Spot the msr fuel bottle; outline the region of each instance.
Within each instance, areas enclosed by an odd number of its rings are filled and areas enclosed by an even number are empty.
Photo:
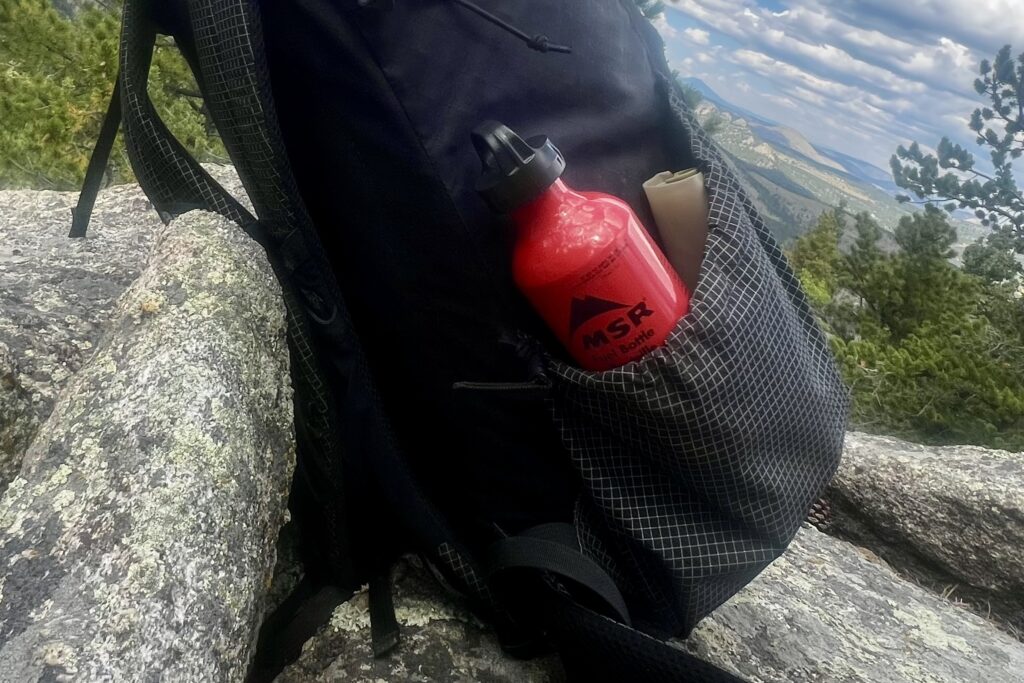
[[[518,228],[513,257],[513,273],[516,284],[582,368],[599,371],[621,366],[662,345],[676,324],[689,311],[689,293],[628,204],[617,197],[601,193],[575,191],[560,179],[566,163],[557,148],[544,136],[525,141],[503,124],[489,120],[473,131],[472,140],[484,166],[477,189],[495,212],[511,215]]]

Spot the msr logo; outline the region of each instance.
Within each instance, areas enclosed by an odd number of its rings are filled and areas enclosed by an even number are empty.
[[[628,309],[624,316],[617,317],[602,328],[583,332],[583,348],[588,349],[596,349],[608,344],[613,340],[620,340],[627,336],[642,324],[645,318],[653,316],[655,312],[648,307],[646,302],[642,301],[632,306],[587,295],[584,299],[573,298],[570,316],[570,335],[574,333],[587,322],[603,314],[613,311]]]
[[[590,320],[607,312],[628,308],[628,304],[623,304],[589,295],[582,298],[574,297],[571,302],[570,319],[570,335],[574,334],[577,330]]]

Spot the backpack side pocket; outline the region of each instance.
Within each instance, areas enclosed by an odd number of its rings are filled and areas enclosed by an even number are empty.
[[[675,634],[688,632],[696,622],[737,591],[783,551],[837,468],[846,421],[848,397],[825,341],[801,295],[785,277],[788,267],[777,259],[745,204],[741,189],[716,154],[703,160],[710,204],[708,238],[704,261],[689,313],[681,319],[664,345],[631,364],[603,372],[585,371],[555,359],[548,360],[555,416],[563,441],[585,485],[577,510],[577,526],[583,545],[617,577],[654,628]],[[697,143],[694,152],[708,151]]]

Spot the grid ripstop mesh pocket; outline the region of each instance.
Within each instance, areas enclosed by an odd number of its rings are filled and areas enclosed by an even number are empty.
[[[709,194],[709,233],[703,267],[690,312],[680,321],[664,346],[635,362],[604,372],[585,371],[551,359],[555,419],[570,455],[585,484],[575,515],[581,543],[616,579],[640,615],[660,629],[683,634],[753,578],[784,550],[838,466],[849,400],[824,337],[784,256],[725,161],[674,90],[670,102],[703,169]]]

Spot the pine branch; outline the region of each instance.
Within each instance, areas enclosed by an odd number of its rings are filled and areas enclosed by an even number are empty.
[[[196,99],[203,99],[202,93],[196,90],[186,89],[180,86],[172,85],[165,86],[165,91],[169,93]]]

